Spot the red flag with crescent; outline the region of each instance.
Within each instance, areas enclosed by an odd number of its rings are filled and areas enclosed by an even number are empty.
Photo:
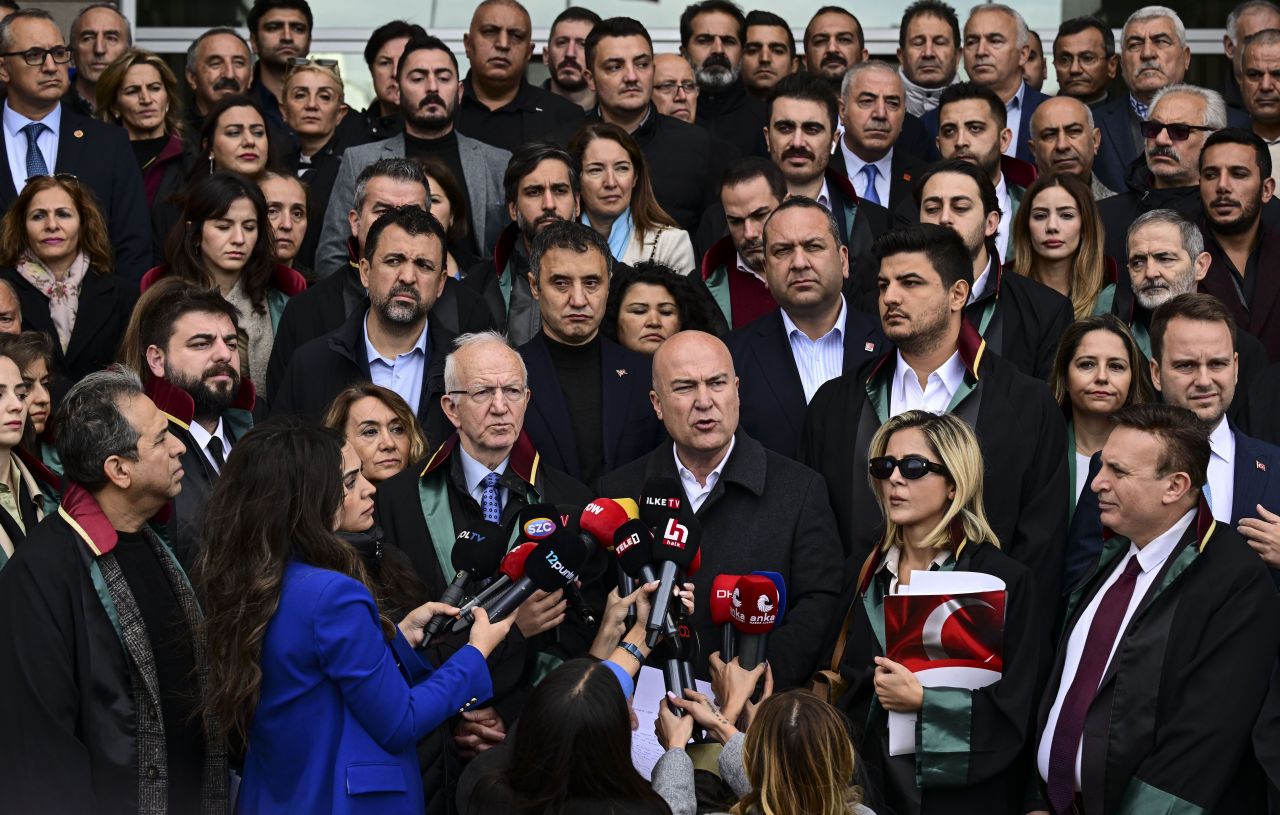
[[[884,600],[885,638],[888,658],[903,665],[913,672],[937,668],[978,668],[1002,673],[1003,628],[1005,609],[1005,591],[985,591],[959,594],[890,595]]]

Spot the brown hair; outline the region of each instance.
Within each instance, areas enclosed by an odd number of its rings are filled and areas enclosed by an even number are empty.
[[[653,191],[649,169],[644,154],[633,137],[617,125],[599,121],[585,123],[576,133],[569,144],[569,150],[574,158],[580,177],[586,149],[596,139],[609,139],[619,144],[628,155],[635,171],[635,179],[630,202],[632,218],[638,231],[644,234],[663,226],[679,228],[677,223],[659,204]]]
[[[61,175],[57,176],[35,176],[28,181],[18,197],[5,213],[0,224],[0,266],[14,267],[23,254],[30,251],[26,222],[31,202],[38,193],[55,187],[63,190],[70,196],[80,218],[78,249],[88,257],[90,269],[95,273],[104,276],[112,273],[114,266],[114,254],[106,223],[92,192],[73,177]]]
[[[183,128],[182,104],[178,82],[174,73],[160,56],[142,49],[130,48],[113,61],[102,73],[95,87],[95,106],[99,120],[109,123],[123,126],[122,117],[113,113],[112,109],[123,86],[125,76],[130,68],[139,65],[149,65],[157,71],[164,86],[168,103],[164,118],[165,133],[181,135]]]
[[[1237,349],[1237,326],[1231,311],[1216,296],[1197,292],[1188,292],[1174,297],[1157,307],[1152,316],[1150,327],[1150,337],[1152,358],[1159,365],[1162,361],[1163,342],[1169,321],[1177,318],[1202,322],[1224,322],[1230,333],[1233,351]]]
[[[323,425],[345,435],[351,407],[359,400],[367,397],[377,399],[385,405],[405,427],[410,436],[409,465],[422,459],[428,450],[428,443],[415,415],[406,401],[394,391],[371,383],[358,383],[343,390],[331,402],[322,421]]]
[[[1066,174],[1050,174],[1038,177],[1027,190],[1013,218],[1011,244],[1014,248],[1013,269],[1018,274],[1043,283],[1038,271],[1039,258],[1034,252],[1030,229],[1030,217],[1036,197],[1044,190],[1056,186],[1065,189],[1075,201],[1081,220],[1079,245],[1073,259],[1070,280],[1070,296],[1075,318],[1090,316],[1106,283],[1104,273],[1105,259],[1104,252],[1105,230],[1091,191],[1078,177]]]
[[[1131,374],[1131,383],[1122,407],[1150,402],[1154,397],[1147,364],[1128,326],[1114,315],[1104,314],[1078,319],[1067,327],[1060,340],[1055,356],[1049,381],[1055,399],[1066,415],[1070,416],[1071,407],[1067,377],[1070,364],[1084,337],[1095,331],[1105,331],[1119,337],[1124,345]]]
[[[446,231],[447,242],[451,246],[460,245],[470,237],[470,204],[465,190],[452,170],[441,160],[433,156],[423,156],[414,160],[422,167],[424,172],[446,197],[450,204],[452,220]],[[431,190],[428,182],[428,197]]]

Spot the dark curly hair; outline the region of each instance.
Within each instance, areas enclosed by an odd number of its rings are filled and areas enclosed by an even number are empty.
[[[680,330],[696,330],[718,335],[714,303],[706,290],[698,285],[689,277],[664,264],[652,262],[640,262],[629,268],[621,266],[616,267],[618,273],[613,276],[601,329],[608,338],[617,342],[617,327],[619,312],[627,291],[632,285],[645,284],[665,287],[676,302],[680,321]]]

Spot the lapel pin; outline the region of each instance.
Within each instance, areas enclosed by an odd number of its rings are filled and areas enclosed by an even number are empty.
[[[913,179],[910,173],[903,173],[903,180],[907,182],[909,182]]]
[[[1263,462],[1259,460],[1255,460],[1255,465],[1257,469],[1263,472],[1266,472],[1266,466]]]
[[[616,373],[619,378],[624,377],[628,372],[624,369],[616,369]]]
[[[73,136],[78,139],[83,138],[84,134],[84,131],[78,129],[73,132]]]
[[[864,350],[867,352],[873,352],[875,347],[874,342],[867,341],[864,346]]]

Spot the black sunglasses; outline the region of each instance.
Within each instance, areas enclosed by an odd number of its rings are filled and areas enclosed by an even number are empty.
[[[1213,131],[1213,127],[1192,125],[1181,123],[1164,123],[1153,119],[1141,122],[1141,130],[1144,137],[1148,139],[1156,139],[1163,130],[1167,130],[1171,141],[1186,141],[1193,131]]]
[[[869,469],[871,476],[879,480],[884,480],[890,478],[895,469],[899,470],[904,478],[908,480],[917,480],[932,472],[944,475],[948,472],[942,464],[932,462],[922,456],[916,455],[909,455],[901,459],[896,459],[891,456],[883,456],[870,459],[869,464]]]

